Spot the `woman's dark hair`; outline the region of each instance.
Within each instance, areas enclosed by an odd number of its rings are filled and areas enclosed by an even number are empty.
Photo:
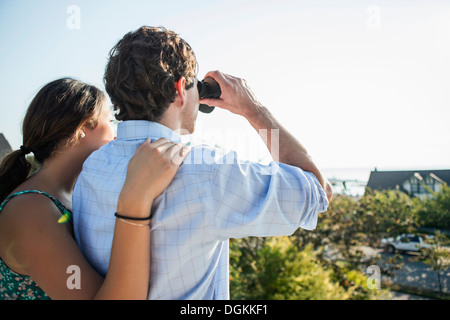
[[[194,84],[197,68],[197,63],[195,55],[190,45],[177,34],[162,27],[149,27],[143,26],[137,30],[128,33],[111,49],[104,76],[105,88],[115,109],[120,111],[116,116],[116,120],[139,120],[158,121],[171,103],[176,99],[175,83],[183,76],[186,80],[185,89],[191,88]]]
[[[0,166],[0,203],[19,185],[26,180],[30,172],[31,165],[26,158],[27,152],[32,152],[37,162],[41,164],[47,159],[51,157],[58,148],[64,144],[68,145],[77,141],[76,132],[83,124],[95,129],[101,111],[103,102],[106,97],[104,93],[96,87],[71,78],[62,78],[49,83],[40,89],[30,104],[24,119],[22,128],[23,140],[23,146],[18,150],[11,153],[4,158]]]

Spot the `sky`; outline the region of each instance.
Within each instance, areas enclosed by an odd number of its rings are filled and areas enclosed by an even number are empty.
[[[375,168],[382,170],[450,168],[450,0],[300,0],[296,1],[238,0],[144,1],[136,0],[118,1],[56,0],[0,0],[0,129],[15,150],[22,144],[21,124],[28,105],[41,86],[57,78],[68,76],[105,88],[102,80],[108,52],[123,35],[142,26],[164,26],[179,33],[194,49],[199,63],[199,80],[210,70],[218,70],[245,79],[260,102],[269,109],[279,122],[304,145],[319,167],[325,170],[362,170],[366,174]],[[194,140],[235,150],[245,159],[265,162],[268,158],[267,150],[258,135],[244,118],[216,108],[212,114],[199,114]]]

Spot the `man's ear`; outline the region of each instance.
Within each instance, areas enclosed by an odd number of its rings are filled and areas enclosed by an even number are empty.
[[[181,77],[175,84],[175,88],[177,92],[177,99],[179,99],[181,106],[184,107],[186,103],[186,92],[185,85],[186,81],[184,77]]]

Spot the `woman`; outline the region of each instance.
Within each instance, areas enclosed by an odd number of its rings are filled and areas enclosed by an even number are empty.
[[[29,106],[23,124],[23,146],[6,157],[0,167],[0,251],[0,299],[146,299],[148,290],[150,261],[150,235],[149,218],[152,202],[168,185],[174,176],[181,161],[188,153],[188,147],[172,143],[164,138],[151,143],[148,139],[138,148],[129,165],[126,180],[117,203],[116,222],[109,269],[105,278],[98,274],[85,260],[74,239],[71,222],[72,190],[86,158],[95,150],[114,138],[110,123],[112,114],[107,104],[105,95],[95,87],[70,78],[63,78],[45,85],[37,94]],[[42,166],[36,173],[29,177],[30,166],[25,155],[31,152]]]

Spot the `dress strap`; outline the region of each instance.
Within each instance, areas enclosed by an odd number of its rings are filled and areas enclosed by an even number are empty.
[[[72,218],[72,212],[68,209],[56,198],[52,196],[45,192],[38,190],[26,190],[24,191],[20,191],[12,194],[7,197],[0,205],[0,212],[1,212],[8,201],[17,196],[25,194],[41,194],[49,198],[57,207],[60,211],[62,215],[62,216],[58,221],[58,223],[63,223],[71,220]]]

